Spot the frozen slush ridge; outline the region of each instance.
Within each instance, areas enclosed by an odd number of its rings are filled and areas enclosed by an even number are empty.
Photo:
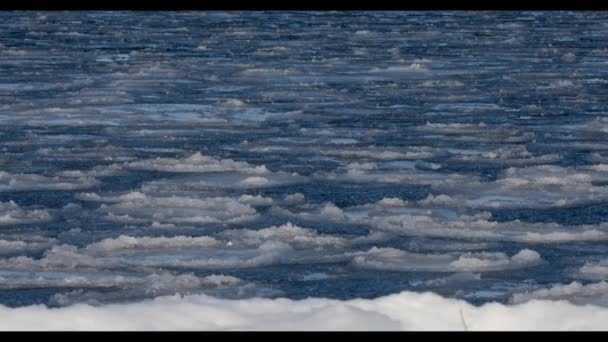
[[[404,292],[371,300],[360,299],[343,301],[315,298],[296,301],[285,299],[259,299],[231,300],[219,299],[203,295],[187,296],[168,296],[131,304],[116,304],[96,307],[85,304],[78,304],[57,309],[51,309],[41,305],[16,308],[0,307],[0,330],[605,330],[608,319],[608,309],[590,305],[577,306],[564,301],[549,301],[537,300],[518,305],[506,305],[490,303],[477,308],[461,300],[449,299],[430,293]]]

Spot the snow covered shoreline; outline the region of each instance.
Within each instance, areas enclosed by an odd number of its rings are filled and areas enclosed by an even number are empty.
[[[460,300],[448,299],[432,293],[401,292],[396,294],[370,300],[362,299],[343,301],[315,298],[296,301],[287,299],[265,299],[259,298],[239,300],[218,299],[204,295],[180,296],[166,296],[135,303],[106,305],[97,307],[81,304],[55,309],[40,305],[15,308],[0,307],[0,330],[604,330],[608,321],[608,309],[591,305],[578,306],[564,301],[534,300],[520,305],[508,305],[490,303],[477,307]]]

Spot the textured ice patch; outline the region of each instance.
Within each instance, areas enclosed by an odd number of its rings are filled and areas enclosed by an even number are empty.
[[[608,259],[603,259],[598,261],[588,261],[575,272],[572,274],[578,278],[592,280],[608,280]]]
[[[222,243],[211,237],[206,236],[196,237],[184,236],[162,237],[137,237],[121,235],[116,238],[107,238],[86,246],[85,251],[95,253],[108,254],[127,250],[147,249],[145,250],[175,248],[207,248],[220,246]]]
[[[486,143],[492,143],[498,140],[504,143],[517,143],[534,141],[534,132],[527,132],[515,126],[507,124],[497,125],[487,124],[481,121],[477,124],[467,123],[435,123],[427,122],[427,124],[416,128],[419,131],[432,133],[438,135],[442,135],[442,138],[455,141]],[[471,108],[458,108],[465,105],[457,105],[456,108],[467,111],[479,109],[475,106]],[[441,111],[454,108],[442,108],[439,104],[436,109]],[[482,106],[480,109],[488,110]]]
[[[48,211],[39,209],[35,209],[31,210],[23,209],[12,201],[8,202],[0,202],[0,225],[5,225],[20,224],[42,222],[48,221],[52,218]]]
[[[319,234],[312,230],[296,226],[290,223],[280,226],[274,226],[258,230],[239,229],[223,231],[220,235],[224,238],[230,240],[232,246],[258,246],[268,241],[277,241],[282,243],[286,243],[296,248],[304,249],[307,248],[313,248],[317,249],[327,247],[345,247],[348,243],[347,238],[336,236]]]
[[[400,149],[393,149],[373,147],[367,147],[355,149],[329,149],[321,150],[321,154],[334,156],[338,156],[346,158],[359,158],[383,160],[398,160],[402,159],[406,160],[419,159],[425,159],[432,158],[441,153],[441,152],[429,146],[413,146]]]
[[[429,70],[424,64],[415,62],[409,65],[401,66],[402,65],[395,66],[391,66],[384,68],[374,68],[368,71],[369,73],[389,76],[396,76],[418,74],[425,74],[429,72]]]
[[[140,285],[144,285],[144,281],[140,281],[135,277],[114,274],[92,273],[60,272],[46,271],[32,272],[28,271],[24,272],[20,271],[0,271],[0,288],[7,289],[30,288],[28,289],[51,287],[59,288],[63,287],[72,288],[84,288],[88,287],[107,288]]]
[[[87,176],[83,177],[59,177],[61,176],[48,177],[35,174],[13,174],[2,171],[0,171],[0,192],[15,191],[50,191],[73,190],[90,188],[99,184],[99,181],[92,177]]]
[[[78,303],[85,303],[96,305],[113,302],[123,302],[134,298],[145,299],[163,295],[200,293],[223,294],[235,293],[255,286],[235,277],[218,274],[214,274],[203,277],[196,276],[192,273],[176,274],[168,272],[151,273],[146,275],[109,272],[83,272],[71,271],[65,272],[49,271],[31,272],[9,271],[0,271],[0,289],[28,289],[52,287],[57,288],[76,289],[69,292],[58,293],[49,298],[49,304],[63,306]]]
[[[389,210],[379,211],[370,211],[367,217],[360,218],[360,222],[367,222],[377,229],[400,235],[413,236],[422,236],[444,238],[453,238],[471,240],[485,240],[510,241],[526,243],[560,243],[572,241],[603,241],[608,239],[608,224],[566,226],[555,223],[532,223],[517,221],[511,221],[499,222],[491,220],[492,216],[489,212],[480,212],[473,215],[459,214],[449,211],[402,208],[403,209],[394,208]],[[435,201],[434,205],[441,206],[444,201]]]
[[[608,181],[608,173],[600,166],[580,167],[576,168],[551,165],[539,165],[520,168],[512,167],[506,170],[494,181],[485,182],[472,179],[446,177],[442,180],[432,184],[433,192],[440,192],[440,195],[431,195],[420,203],[426,205],[438,205],[456,207],[467,207],[479,209],[516,208],[536,208],[565,207],[600,202],[608,199],[608,188],[595,183]]]
[[[235,171],[262,175],[269,172],[264,165],[258,166],[253,166],[245,162],[238,162],[231,159],[218,159],[210,156],[202,155],[199,151],[191,156],[179,159],[171,158],[159,158],[137,161],[126,164],[127,168],[133,169],[152,170],[156,171],[173,172],[203,173],[212,172],[218,172]]]
[[[240,248],[231,249],[209,247],[209,241],[198,242],[196,238],[189,239],[181,237],[174,239],[150,239],[148,246],[143,245],[144,241],[138,245],[132,246],[120,246],[121,241],[105,241],[102,246],[96,245],[93,250],[69,245],[57,245],[46,251],[42,257],[38,259],[23,256],[0,259],[0,267],[7,270],[33,271],[88,271],[112,270],[131,271],[137,270],[141,272],[149,268],[177,267],[186,268],[212,269],[225,268],[241,268],[254,267],[273,264],[279,261],[283,254],[292,250],[289,245],[276,241],[267,242],[254,247],[246,249]],[[164,245],[153,247],[149,245],[161,241]],[[109,247],[104,250],[99,250],[104,247]],[[180,247],[185,245],[189,248]]]
[[[461,150],[455,149],[449,149],[449,152],[453,155],[452,159],[457,160],[471,162],[486,162],[513,165],[543,164],[557,161],[561,159],[560,155],[556,153],[536,156],[529,152],[526,146],[516,145],[514,146],[507,146],[488,151]]]
[[[142,189],[149,192],[170,191],[191,191],[217,189],[249,189],[271,187],[308,182],[308,177],[302,176],[296,173],[280,172],[270,172],[265,175],[253,175],[246,173],[229,172],[223,173],[212,173],[206,174],[185,176],[177,178],[147,182],[142,185]]]
[[[408,205],[408,202],[403,200],[399,198],[384,198],[377,203],[382,207],[390,207],[388,208],[395,207],[404,207]]]
[[[581,305],[590,304],[608,306],[608,283],[602,282],[584,285],[579,282],[574,282],[564,285],[560,284],[547,288],[518,293],[514,294],[509,301],[515,304],[524,303],[533,300],[566,300],[572,303]]]
[[[256,267],[280,263],[322,262],[328,258],[338,258],[348,260],[349,256],[343,252],[349,243],[349,238],[317,233],[313,230],[299,227],[288,223],[281,226],[273,226],[259,230],[245,229],[231,229],[218,232],[213,236],[133,236],[123,235],[113,238],[106,238],[80,248],[70,245],[56,245],[48,250],[39,258],[21,256],[0,259],[0,268],[9,270],[32,271],[116,270],[144,272],[147,268],[174,267],[207,269]],[[331,257],[319,253],[324,250],[333,250],[335,255]]]
[[[94,269],[102,269],[106,267],[116,267],[116,262],[110,263],[110,260],[105,260],[84,254],[75,246],[63,244],[61,245],[56,245],[44,252],[43,256],[37,259],[24,256],[20,256],[3,259],[0,259],[0,268],[8,270],[37,271],[60,270],[71,270],[79,268]]]
[[[343,210],[332,203],[326,203],[320,207],[310,211],[305,211],[297,213],[293,213],[286,210],[277,209],[276,213],[281,213],[285,214],[290,217],[297,217],[301,219],[312,221],[328,222],[341,223],[346,223],[350,220]]]
[[[338,168],[337,170],[329,172],[318,172],[314,174],[315,178],[323,180],[341,182],[364,183],[404,184],[428,185],[437,184],[443,182],[466,182],[465,178],[471,179],[476,177],[468,177],[458,174],[454,174],[446,175],[438,172],[428,171],[424,171],[413,169],[400,169],[396,170],[388,169],[356,168],[352,166],[344,168]]]
[[[50,247],[55,241],[55,239],[43,238],[37,238],[29,239],[26,237],[16,237],[10,240],[4,239],[0,239],[0,255],[20,253],[35,252],[43,250]]]
[[[61,177],[70,178],[82,179],[98,177],[103,177],[121,175],[125,174],[125,170],[120,163],[115,163],[107,165],[98,165],[90,169],[86,170],[65,170],[57,173],[57,176]],[[112,160],[113,157],[107,157],[106,160]]]
[[[181,294],[186,295],[204,293],[211,293],[209,294],[238,292],[255,286],[245,283],[239,278],[217,274],[201,277],[196,276],[192,273],[174,274],[167,272],[162,272],[141,276],[104,275],[100,276],[88,274],[76,275],[65,275],[66,279],[57,279],[49,284],[59,287],[78,288],[77,290],[53,295],[49,300],[49,304],[63,306],[86,303],[92,305],[100,305],[115,302],[123,302],[131,298],[137,298],[142,299],[166,295]],[[38,281],[45,278],[39,277]]]
[[[270,182],[267,178],[254,176],[255,177],[248,177],[239,182],[239,184],[244,186],[247,187],[261,187],[266,185]]]
[[[284,200],[287,204],[300,204],[304,202],[305,202],[305,197],[303,194],[299,193],[292,193],[294,194],[289,194],[285,195]]]
[[[121,162],[128,161],[134,159],[131,150],[121,147],[110,145],[103,145],[105,146],[83,147],[85,146],[69,147],[70,148],[61,146],[55,147],[47,147],[39,148],[36,152],[42,159],[49,160],[59,160],[63,161],[76,160],[99,160]]]
[[[427,286],[438,286],[440,287],[474,282],[481,280],[481,273],[462,272],[458,272],[448,276],[436,278],[421,283]]]
[[[264,197],[260,195],[254,195],[256,196],[244,194],[246,195],[239,196],[238,201],[245,204],[254,205],[270,205],[274,202],[272,198]]]
[[[448,88],[457,88],[465,86],[466,85],[462,82],[457,80],[426,80],[420,84],[421,87],[428,88],[439,88],[443,87]]]
[[[580,124],[566,125],[562,126],[567,129],[573,130],[579,132],[583,134],[588,133],[608,133],[608,118],[604,117],[596,117],[595,119]]]
[[[380,248],[374,247],[365,253],[354,258],[353,263],[356,267],[381,270],[402,271],[447,272],[482,272],[521,268],[535,265],[541,262],[540,255],[536,252],[531,250],[525,249],[510,257],[503,253],[475,252],[470,252],[462,254],[424,254],[412,253],[392,248]]]
[[[92,193],[79,194],[79,198],[85,200],[111,203],[109,205],[103,204],[97,210],[108,214],[107,219],[115,221],[128,223],[149,224],[155,223],[165,224],[188,225],[215,223],[243,222],[255,219],[258,215],[254,208],[233,198],[223,197],[196,198],[180,196],[161,197],[135,191],[119,196],[102,196]]]
[[[241,74],[247,76],[268,77],[272,77],[292,75],[298,74],[298,71],[292,68],[281,69],[269,68],[249,68],[242,71]]]
[[[573,81],[568,79],[559,79],[561,80],[556,80],[552,81],[547,84],[540,85],[535,88],[538,90],[556,90],[565,89],[578,88],[581,86],[579,85]],[[568,54],[564,55],[567,56]]]

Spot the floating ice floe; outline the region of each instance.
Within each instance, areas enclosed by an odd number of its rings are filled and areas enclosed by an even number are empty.
[[[402,209],[402,213],[382,213],[372,214],[367,218],[358,219],[362,222],[368,222],[378,230],[390,232],[398,235],[411,236],[420,236],[485,241],[510,241],[524,243],[539,243],[554,244],[567,242],[604,241],[608,239],[608,224],[566,226],[555,223],[535,223],[523,222],[518,220],[502,222],[492,221],[492,215],[488,212],[483,212],[473,215],[450,213],[443,214],[439,210],[431,211],[420,209]]]
[[[90,188],[100,184],[98,180],[93,177],[88,176],[76,177],[68,177],[56,176],[50,177],[34,174],[14,174],[2,171],[0,171],[0,192],[17,191],[66,191]]]
[[[354,258],[353,265],[357,267],[368,269],[398,271],[421,272],[482,272],[504,270],[521,268],[533,266],[539,264],[542,260],[540,256],[537,252],[527,249],[522,250],[510,257],[503,253],[475,252],[471,252],[460,254],[456,253],[444,254],[426,254],[412,253],[392,248],[378,248],[374,247],[365,253]]]
[[[171,267],[206,269],[245,268],[284,263],[315,262],[325,262],[329,260],[348,260],[352,254],[345,251],[350,242],[348,238],[322,234],[289,223],[281,226],[273,226],[259,230],[241,229],[223,230],[211,236],[135,236],[121,235],[115,238],[106,238],[83,247],[64,244],[53,245],[39,258],[20,256],[0,259],[0,269],[36,272],[54,270],[59,271],[126,270],[139,270],[143,272],[148,268]],[[322,250],[328,251],[330,255],[318,254]]]
[[[539,165],[519,168],[513,167],[509,168],[494,181],[477,181],[471,178],[467,179],[448,177],[431,185],[434,193],[440,192],[440,195],[431,195],[419,203],[427,205],[437,205],[483,209],[516,208],[534,208],[567,207],[601,202],[608,199],[608,187],[596,183],[608,181],[608,169],[600,165],[585,167],[565,167],[553,165]]]
[[[608,259],[603,259],[596,261],[588,261],[582,266],[575,271],[569,275],[574,276],[577,278],[589,280],[608,280]]]
[[[593,304],[595,305],[608,306],[608,283],[603,281],[598,283],[593,283],[585,285],[579,282],[573,282],[569,284],[559,284],[549,288],[545,288],[513,294],[510,300],[511,304],[518,304],[527,302],[533,300],[551,300],[553,301],[566,300],[574,304],[583,305]]]
[[[142,160],[129,163],[125,165],[126,168],[138,170],[138,169],[145,170],[171,172],[198,173],[220,172],[235,171],[252,174],[261,175],[269,173],[264,165],[258,166],[253,166],[245,162],[239,162],[229,159],[219,159],[209,156],[203,155],[199,152],[181,159],[167,158],[158,158],[146,160]]]
[[[100,206],[97,211],[108,214],[106,218],[113,221],[138,224],[150,224],[154,223],[182,225],[191,225],[215,223],[232,223],[249,221],[258,217],[257,211],[243,200],[227,197],[218,197],[196,198],[184,196],[156,196],[136,191],[118,196],[103,196],[93,193],[82,193],[77,196],[82,200],[106,203]]]
[[[51,220],[52,218],[48,211],[40,209],[27,210],[22,208],[12,201],[8,202],[0,202],[0,225],[8,225],[32,223],[43,222]]]

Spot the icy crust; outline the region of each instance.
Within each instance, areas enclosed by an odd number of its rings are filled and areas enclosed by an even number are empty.
[[[224,300],[203,295],[175,296],[166,296],[136,303],[93,306],[86,304],[77,304],[57,309],[51,309],[41,305],[16,308],[0,307],[0,330],[526,330],[603,330],[608,317],[608,309],[591,305],[579,306],[562,301],[537,300],[517,305],[507,305],[492,303],[477,307],[460,300],[449,299],[430,293],[401,292],[401,293],[375,299],[360,299],[345,301],[315,298],[296,301],[287,299],[262,299]]]
[[[45,250],[49,248],[56,243],[56,239],[52,238],[48,238],[32,236],[22,236],[18,237],[12,236],[11,239],[5,239],[0,236],[0,255],[9,255],[26,253],[33,252],[40,252]]]
[[[28,210],[22,208],[18,205],[12,201],[7,202],[0,202],[0,226],[8,225],[32,223],[49,221],[53,218],[48,211],[39,209]]]
[[[487,124],[483,122],[475,123],[435,123],[427,122],[426,125],[418,126],[416,129],[422,132],[436,134],[444,136],[450,140],[467,142],[490,143],[494,142],[498,140],[504,143],[520,143],[533,141],[535,136],[533,132],[527,132],[513,125],[506,124],[500,125]],[[439,104],[436,108],[440,110],[444,109]],[[476,109],[474,105],[471,109]]]
[[[316,253],[301,248],[310,241],[289,244],[272,241],[262,243],[256,248],[234,248],[229,255],[216,249],[198,250],[191,249],[179,251],[174,248],[166,248],[162,251],[144,250],[132,250],[114,254],[96,255],[68,246],[56,247],[48,251],[43,258],[37,260],[26,257],[15,257],[2,260],[4,286],[11,288],[23,288],[52,286],[63,287],[105,287],[108,282],[116,281],[110,286],[120,288],[129,287],[129,281],[134,275],[128,273],[118,276],[110,276],[116,272],[130,272],[145,273],[151,269],[166,268],[224,270],[233,270],[283,264],[350,262],[350,268],[384,271],[427,272],[487,272],[532,267],[543,262],[538,253],[528,250],[523,250],[510,257],[503,253],[471,252],[454,252],[442,255],[413,253],[387,248],[373,248],[366,252],[346,252],[323,246],[328,242],[320,240],[313,243],[322,246],[316,248]],[[94,274],[110,273],[104,277]],[[78,261],[71,260],[77,257]]]
[[[348,238],[336,236],[318,234],[313,230],[299,227],[290,223],[280,226],[274,226],[258,230],[241,229],[227,230],[220,233],[219,236],[229,240],[231,245],[240,246],[253,246],[260,245],[268,241],[275,241],[278,243],[286,243],[295,248],[302,249],[311,248],[315,249],[330,248],[342,248],[347,246],[350,242]]]
[[[99,181],[94,178],[89,176],[75,177],[56,176],[52,177],[48,177],[35,174],[12,174],[4,171],[0,171],[0,192],[17,191],[50,191],[73,190],[90,188],[99,184]]]
[[[320,233],[288,223],[257,230],[245,229],[231,229],[221,231],[212,236],[187,236],[183,235],[168,237],[133,236],[121,235],[115,238],[107,238],[79,248],[71,245],[54,245],[44,252],[41,258],[18,256],[0,259],[0,268],[7,270],[38,273],[52,270],[77,274],[103,270],[114,270],[147,272],[148,268],[178,267],[182,268],[205,269],[249,268],[269,265],[302,263],[351,262],[353,267],[382,270],[425,272],[453,272],[470,271],[480,272],[529,267],[543,262],[538,252],[525,249],[511,256],[498,252],[469,252],[468,249],[483,249],[489,246],[464,244],[443,246],[448,253],[441,254],[404,251],[392,248],[374,247],[368,250],[355,248],[361,244],[382,241],[388,237],[373,234],[362,237],[336,236]]]
[[[129,275],[108,273],[81,273],[83,274],[60,272],[39,272],[34,275],[26,272],[4,271],[0,273],[0,288],[6,289],[55,287],[64,288],[118,288],[125,289],[136,288],[143,289],[151,295],[157,295],[161,292],[170,292],[174,293],[188,291],[192,291],[208,287],[227,286],[239,284],[243,281],[235,277],[222,275],[213,275],[202,277],[197,277],[191,273],[179,274],[175,275],[168,272],[160,273],[154,273],[144,276]]]
[[[153,298],[158,296],[178,294],[207,294],[217,296],[236,298],[243,298],[257,296],[277,295],[279,293],[233,276],[221,274],[214,274],[203,276],[198,276],[191,273],[178,274],[174,272],[161,271],[148,274],[132,274],[103,271],[99,272],[81,273],[54,271],[45,271],[36,273],[16,271],[1,271],[0,276],[0,286],[3,290],[26,289],[59,288],[63,290],[50,297],[48,304],[54,306],[65,306],[80,303],[86,303],[92,305],[99,305],[122,302],[131,302],[137,299]]]
[[[579,305],[584,305],[591,304],[604,306],[608,306],[608,283],[603,281],[596,283],[592,283],[584,285],[576,281],[569,284],[559,284],[551,287],[517,293],[511,296],[510,303],[516,304],[523,303],[533,300],[538,300],[567,301]]]
[[[604,133],[602,134],[608,133],[608,118],[602,117],[596,117],[596,118],[587,122],[583,124],[572,126],[566,128],[572,128],[583,133]]]
[[[580,279],[593,280],[608,280],[608,259],[602,259],[597,261],[587,261],[579,268],[570,275]]]
[[[452,160],[467,162],[478,162],[502,164],[513,165],[525,165],[546,164],[559,161],[562,159],[561,155],[557,153],[538,155],[531,153],[526,146],[518,145],[507,146],[488,150],[451,149],[448,149]]]
[[[20,256],[0,259],[0,267],[7,270],[15,270],[37,272],[52,270],[62,271],[125,270],[139,269],[144,272],[148,267],[175,267],[205,269],[246,268],[283,263],[314,262],[323,262],[327,259],[349,259],[352,253],[347,253],[345,249],[351,242],[346,238],[322,234],[289,223],[281,226],[273,226],[258,230],[243,229],[222,231],[213,236],[186,236],[158,237],[121,235],[115,238],[107,238],[80,248],[72,245],[53,245],[39,258]],[[322,252],[333,252],[334,257],[322,255]]]
[[[483,212],[473,215],[452,213],[448,216],[444,215],[439,211],[430,211],[422,209],[411,209],[400,213],[384,213],[376,215],[372,214],[367,219],[363,219],[379,230],[407,236],[416,236],[439,237],[469,240],[509,241],[524,243],[544,243],[553,244],[580,241],[604,241],[608,239],[608,224],[566,226],[555,223],[532,223],[517,221],[498,222],[491,220],[492,216],[489,212]]]
[[[106,161],[125,162],[136,158],[132,156],[133,151],[126,148],[107,144],[102,146],[87,147],[81,146],[69,147],[56,146],[58,147],[41,147],[36,152],[43,160],[62,161],[90,160],[93,161]]]
[[[468,212],[456,201],[444,195],[434,197],[432,195],[418,202],[405,201],[399,198],[385,198],[377,202],[357,206],[341,208],[330,202],[316,205],[302,205],[289,208],[271,207],[272,214],[289,219],[297,219],[311,222],[324,222],[334,224],[355,224],[369,226],[372,230],[372,235],[378,237],[385,233],[401,236],[414,237],[447,238],[462,241],[508,241],[529,244],[557,244],[571,242],[591,242],[608,240],[608,223],[572,225],[563,225],[556,223],[533,223],[517,220],[500,222],[495,220],[491,213],[487,211]],[[389,236],[383,236],[379,241],[390,240]],[[371,237],[357,237],[362,241]],[[452,202],[456,208],[449,208]]]
[[[146,182],[141,186],[142,190],[150,192],[173,191],[203,191],[211,189],[227,190],[236,189],[250,189],[274,187],[295,184],[300,184],[308,182],[308,178],[295,173],[289,173],[280,171],[267,174],[263,176],[259,175],[252,175],[245,173],[224,173],[210,174],[192,175],[162,180]]]
[[[182,158],[156,158],[131,162],[120,165],[120,169],[131,170],[138,170],[157,171],[186,174],[182,177],[146,182],[142,185],[142,189],[149,191],[178,190],[228,189],[233,188],[239,189],[260,188],[307,182],[307,178],[294,172],[290,173],[281,171],[273,172],[267,169],[265,165],[252,165],[246,162],[241,162],[230,159],[220,159],[198,153]]]
[[[317,179],[327,181],[356,183],[363,184],[377,183],[384,184],[391,184],[395,185],[402,184],[429,185],[438,184],[442,182],[464,183],[471,178],[460,174],[453,174],[447,175],[431,170],[427,171],[414,168],[408,168],[404,169],[396,168],[381,168],[372,163],[352,163],[348,165],[329,172],[320,171],[313,175]]]
[[[143,225],[172,228],[183,226],[218,224],[224,225],[251,221],[261,217],[253,206],[267,206],[273,204],[273,199],[259,195],[244,194],[236,197],[201,196],[201,192],[231,188],[244,189],[259,188],[305,182],[306,178],[294,173],[276,172],[269,172],[265,166],[253,166],[244,162],[238,162],[228,159],[218,159],[197,153],[181,159],[159,158],[123,164],[113,164],[113,169],[126,170],[131,168],[191,174],[182,177],[163,179],[143,183],[139,191],[132,191],[127,193],[102,195],[95,193],[79,193],[76,197],[83,201],[102,203],[96,210],[106,220],[127,225]],[[297,201],[300,199],[294,198],[287,201]]]
[[[535,208],[566,207],[602,202],[608,199],[608,187],[596,183],[608,181],[608,169],[601,164],[581,167],[564,167],[552,165],[542,165],[519,168],[513,167],[509,168],[494,181],[479,181],[474,179],[456,178],[449,176],[431,185],[434,193],[420,203],[432,206],[467,207],[477,209],[522,208]]]
[[[219,159],[209,156],[203,155],[199,152],[181,159],[169,158],[159,158],[130,162],[125,165],[126,168],[144,170],[171,172],[199,173],[237,171],[257,175],[262,175],[270,173],[264,165],[257,166],[253,166],[245,162],[238,162],[231,159]]]
[[[214,238],[205,236],[199,237],[180,236],[166,237],[137,237],[121,235],[116,238],[108,238],[91,244],[85,247],[86,252],[105,254],[127,250],[148,249],[185,248],[204,247],[218,247],[221,243]]]
[[[354,258],[353,263],[356,267],[379,270],[402,271],[454,272],[478,272],[513,269],[527,267],[541,263],[541,257],[537,252],[527,249],[522,250],[510,257],[503,253],[476,252],[474,253],[470,252],[462,254],[424,254],[412,253],[392,248],[378,248],[374,247],[365,253]]]
[[[330,202],[316,205],[306,205],[294,206],[288,209],[276,207],[271,208],[273,215],[279,215],[289,219],[295,218],[311,222],[323,222],[337,224],[353,224],[364,225],[372,228],[372,235],[379,237],[386,233],[402,236],[415,237],[445,238],[459,240],[452,243],[462,243],[466,241],[508,241],[531,244],[541,243],[546,244],[556,244],[570,242],[583,242],[604,241],[608,239],[608,225],[605,223],[581,225],[563,225],[556,223],[533,223],[517,220],[500,222],[495,220],[489,211],[478,211],[473,214],[462,210],[460,206],[453,208],[443,204],[445,200],[452,201],[446,196],[435,197],[433,203],[429,206],[429,197],[419,202],[407,201],[400,198],[388,197],[376,202],[363,205],[341,208]],[[384,236],[380,241],[387,241],[390,237]],[[359,237],[354,240],[366,239],[370,237]]]
[[[82,193],[78,195],[79,199],[87,201],[105,202],[96,210],[101,213],[106,213],[106,220],[128,224],[149,225],[189,225],[219,223],[231,223],[251,221],[258,217],[257,211],[248,204],[242,203],[237,199],[225,197],[196,198],[181,196],[175,196],[165,197],[149,195],[145,193],[136,191],[118,196],[103,196],[93,193]],[[243,202],[249,202],[246,197]]]
[[[398,149],[392,149],[377,147],[365,147],[357,149],[344,148],[340,149],[332,149],[322,150],[321,154],[333,156],[339,156],[345,158],[370,159],[385,160],[416,160],[432,158],[445,153],[439,150],[429,146],[415,146]]]

